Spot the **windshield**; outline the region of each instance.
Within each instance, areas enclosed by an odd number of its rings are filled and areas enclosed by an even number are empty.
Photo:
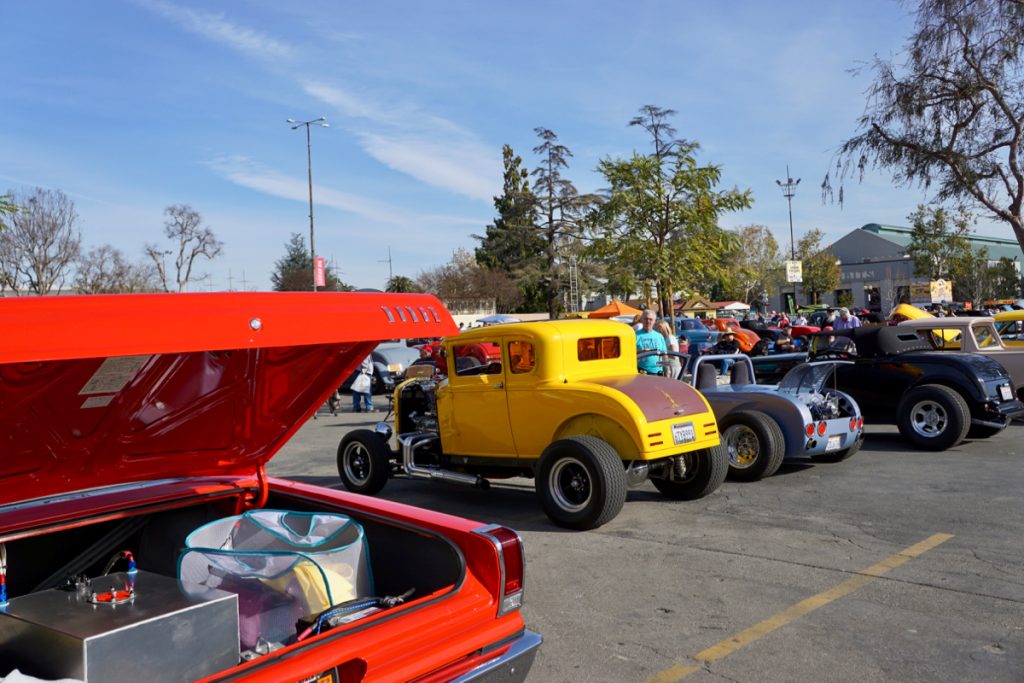
[[[790,393],[815,393],[820,391],[831,378],[839,362],[831,362],[809,363],[795,366],[785,375],[779,384],[779,391]]]

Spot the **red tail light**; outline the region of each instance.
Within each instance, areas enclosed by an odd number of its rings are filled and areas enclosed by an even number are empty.
[[[509,528],[491,525],[474,531],[491,540],[497,550],[501,574],[498,617],[517,610],[522,607],[525,572],[525,558],[521,539],[517,533]]]
[[[858,418],[854,417],[850,419],[849,427],[850,431],[852,431],[856,430],[857,426],[857,419]]]
[[[817,432],[819,436],[823,436],[825,434],[826,430],[826,424],[823,420],[823,422],[819,422],[817,428]]]
[[[806,433],[808,437],[810,437],[814,435],[814,425],[812,424],[807,424],[806,427]]]
[[[858,420],[858,428],[863,428],[864,424],[864,420],[861,416]]]

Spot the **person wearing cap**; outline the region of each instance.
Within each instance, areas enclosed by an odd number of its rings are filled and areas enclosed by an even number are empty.
[[[851,314],[848,308],[844,307],[839,309],[839,313],[832,325],[833,329],[837,330],[852,329],[860,326],[860,322],[859,319]]]

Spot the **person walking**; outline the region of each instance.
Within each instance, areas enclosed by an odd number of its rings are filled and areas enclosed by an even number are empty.
[[[664,337],[668,352],[680,352],[680,346],[679,341],[668,322],[663,319],[656,322],[654,329]],[[666,375],[674,379],[679,378],[682,369],[682,365],[679,358],[674,356],[669,356],[665,365]]]
[[[661,333],[654,330],[654,326],[657,320],[657,312],[651,309],[647,309],[642,312],[640,319],[641,329],[636,334],[636,348],[638,352],[649,351],[658,351],[663,352],[667,351],[666,339]],[[653,355],[638,360],[638,369],[647,374],[662,374],[661,359],[658,355]]]
[[[353,412],[357,413],[362,412],[372,412],[374,409],[372,399],[372,385],[373,369],[372,356],[368,355],[362,362],[355,378],[352,383],[351,388],[353,400]]]

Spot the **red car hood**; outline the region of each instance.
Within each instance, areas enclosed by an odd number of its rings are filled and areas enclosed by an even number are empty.
[[[353,369],[381,340],[411,337],[437,337],[458,333],[453,319],[434,296],[419,294],[331,293],[231,293],[32,297],[0,299],[0,317],[4,330],[0,343],[0,505],[87,488],[158,479],[223,474],[253,474],[279,449]]]

